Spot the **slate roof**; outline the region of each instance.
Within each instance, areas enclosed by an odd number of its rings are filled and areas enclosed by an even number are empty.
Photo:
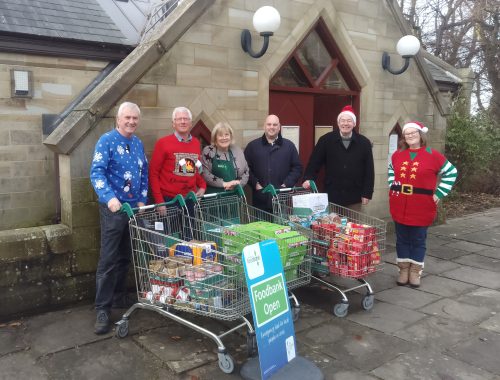
[[[126,38],[112,20],[103,10],[95,0],[0,0],[0,32],[9,32],[33,35],[43,37],[50,37],[101,43],[126,44]]]
[[[425,59],[432,76],[436,82],[451,83],[455,84],[459,84],[463,81],[460,78],[453,74],[443,68],[440,67],[434,63],[427,59]]]

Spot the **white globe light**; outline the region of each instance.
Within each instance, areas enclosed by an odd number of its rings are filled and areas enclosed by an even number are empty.
[[[415,36],[411,35],[407,35],[399,39],[399,40],[396,47],[398,54],[404,57],[407,56],[413,56],[417,54],[420,48],[420,41]]]
[[[265,32],[270,32],[274,33],[278,29],[280,25],[280,15],[278,11],[274,7],[268,6],[263,6],[256,11],[253,17],[253,24],[256,31],[260,33]]]

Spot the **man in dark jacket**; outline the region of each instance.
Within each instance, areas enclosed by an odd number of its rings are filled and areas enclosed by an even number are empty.
[[[374,186],[374,166],[371,142],[365,137],[353,130],[356,124],[356,117],[351,106],[346,106],[339,115],[337,121],[339,129],[322,136],[319,140],[312,153],[304,175],[305,182],[301,185],[306,188],[310,188],[309,179],[315,179],[321,167],[325,164],[325,189],[328,194],[329,201],[342,206],[346,206],[359,211],[361,204],[366,205],[372,197]]]
[[[254,140],[249,143],[245,149],[244,154],[249,167],[250,174],[248,184],[252,188],[253,202],[254,206],[265,211],[272,212],[272,207],[270,195],[262,193],[262,189],[271,184],[276,187],[293,187],[302,175],[303,167],[300,161],[296,147],[291,141],[282,137],[280,132],[281,128],[279,118],[275,115],[268,115],[264,124],[264,135],[260,138]]]

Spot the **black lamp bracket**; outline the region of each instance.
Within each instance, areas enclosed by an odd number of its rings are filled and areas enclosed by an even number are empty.
[[[243,29],[241,36],[241,43],[242,49],[252,57],[255,58],[259,58],[263,56],[267,50],[269,43],[269,37],[273,35],[273,32],[261,32],[260,35],[264,37],[264,42],[260,52],[254,52],[251,47],[252,40],[250,31],[247,29]]]

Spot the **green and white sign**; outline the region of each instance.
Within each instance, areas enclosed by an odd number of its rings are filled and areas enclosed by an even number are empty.
[[[255,320],[257,327],[260,327],[285,313],[289,311],[289,304],[284,280],[282,272],[275,275],[251,286],[251,290],[253,297],[255,309]]]
[[[296,357],[295,342],[295,337],[286,284],[279,249],[275,240],[267,240],[244,247],[242,257],[255,326],[259,357],[259,361],[262,380],[267,380],[282,367],[288,363]]]

